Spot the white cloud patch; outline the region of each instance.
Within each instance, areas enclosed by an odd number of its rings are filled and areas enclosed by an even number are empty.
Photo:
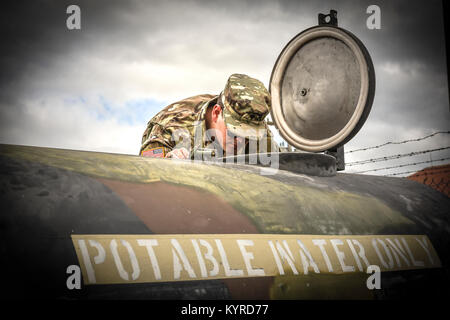
[[[39,101],[24,101],[22,117],[16,120],[14,129],[8,131],[8,136],[4,137],[11,143],[81,150],[135,154],[139,153],[140,137],[143,132],[143,123],[138,124],[121,121],[121,117],[112,117],[109,112],[104,112],[100,103],[87,99],[85,103],[81,101],[66,102],[61,98],[49,98]]]

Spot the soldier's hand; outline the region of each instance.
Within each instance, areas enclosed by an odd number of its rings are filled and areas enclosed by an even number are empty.
[[[166,158],[183,159],[189,159],[190,157],[190,155],[187,149],[185,148],[179,148],[171,151],[166,155]]]

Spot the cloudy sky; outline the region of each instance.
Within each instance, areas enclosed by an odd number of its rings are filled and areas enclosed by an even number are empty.
[[[345,146],[346,151],[378,145],[386,142],[420,138],[438,131],[450,131],[450,117],[442,8],[441,1],[219,1],[53,1],[5,1],[0,12],[0,143],[41,146],[118,153],[137,154],[147,121],[163,107],[182,98],[202,93],[219,93],[231,73],[244,73],[259,79],[268,87],[272,69],[278,55],[287,42],[302,30],[317,24],[317,14],[337,10],[339,26],[349,30],[362,40],[372,56],[377,82],[374,104],[365,125],[354,139]],[[449,134],[439,134],[421,141],[347,154],[346,162],[450,146]],[[348,171],[358,171],[450,157],[448,150],[368,165],[348,167]],[[66,7],[76,3],[81,9],[81,30],[68,30],[66,26]],[[369,30],[366,26],[367,6],[377,4],[381,10],[381,30]],[[421,169],[429,164],[376,171],[371,174],[384,174]],[[450,162],[446,161],[431,163],[436,165]]]

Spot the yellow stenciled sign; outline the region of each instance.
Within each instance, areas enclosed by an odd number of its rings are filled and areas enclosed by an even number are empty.
[[[439,258],[427,236],[423,235],[383,235],[363,236],[351,235],[341,236],[253,234],[193,234],[191,235],[72,235],[72,239],[83,274],[85,284],[108,284],[177,281],[287,275],[302,275],[311,273],[330,274],[365,272],[369,265],[378,265],[382,271],[390,271],[442,267]]]

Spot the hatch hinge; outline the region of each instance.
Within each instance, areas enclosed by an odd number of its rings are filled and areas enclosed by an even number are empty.
[[[341,171],[345,170],[345,161],[344,150],[344,146],[340,146],[340,147],[330,149],[325,151],[324,153],[333,156],[336,160],[336,169],[337,171]]]
[[[318,16],[318,21],[319,25],[329,25],[337,27],[338,25],[337,15],[337,11],[335,10],[330,10],[330,12],[329,14],[325,14],[319,13]]]

